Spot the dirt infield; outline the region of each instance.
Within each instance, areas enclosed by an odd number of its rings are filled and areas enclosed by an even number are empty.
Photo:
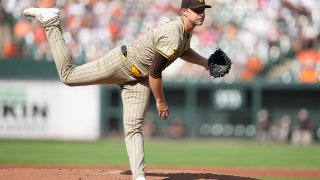
[[[146,169],[146,175],[148,180],[158,180],[162,179],[183,180],[209,179],[224,180],[236,180],[263,179],[264,177],[281,178],[311,178],[320,179],[320,169],[303,169],[291,168],[293,169],[285,168],[257,168],[213,167],[158,167],[152,166]],[[127,167],[119,166],[69,166],[61,165],[63,166],[54,165],[56,166],[46,165],[11,165],[0,165],[0,180],[79,180],[130,180],[131,174]]]

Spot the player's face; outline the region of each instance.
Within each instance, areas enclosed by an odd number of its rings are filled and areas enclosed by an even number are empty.
[[[205,7],[199,7],[201,8],[189,9],[188,10],[188,15],[189,21],[195,25],[196,26],[202,25],[204,21],[205,17]]]

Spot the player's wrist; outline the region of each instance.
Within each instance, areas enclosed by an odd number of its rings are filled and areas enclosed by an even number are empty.
[[[158,98],[160,99],[156,99],[156,103],[160,104],[165,103],[166,103],[166,100],[163,98]]]

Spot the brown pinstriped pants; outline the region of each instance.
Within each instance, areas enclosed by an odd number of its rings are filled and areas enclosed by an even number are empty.
[[[143,119],[148,105],[150,91],[148,78],[140,79],[136,79],[130,69],[133,62],[128,62],[121,53],[120,48],[116,48],[107,53],[105,56],[94,61],[79,66],[75,66],[72,61],[72,58],[63,38],[58,18],[56,18],[51,20],[44,25],[50,48],[52,52],[59,76],[61,81],[66,84],[72,86],[77,86],[97,84],[118,84],[121,88],[121,94],[123,105],[123,118],[125,137],[126,146],[129,158],[133,178],[145,175],[144,168],[144,144],[142,132]]]

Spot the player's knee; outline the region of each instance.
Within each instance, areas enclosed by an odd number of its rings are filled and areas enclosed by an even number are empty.
[[[133,137],[139,135],[137,136],[142,136],[142,129],[138,129],[140,128],[136,129],[135,128],[133,129],[124,129],[124,134],[127,140],[128,139],[129,139]]]
[[[77,86],[76,85],[75,83],[71,83],[65,78],[60,78],[60,81],[64,84],[71,87],[73,86]]]
[[[72,84],[69,80],[69,76],[74,69],[75,69],[75,65],[69,62],[65,62],[67,63],[64,63],[61,67],[58,72],[60,72],[59,75],[60,81],[64,84],[68,86],[77,86],[78,84],[73,82]]]
[[[132,122],[127,122],[125,123],[124,124],[124,129],[126,132],[127,133],[138,133],[142,132],[142,123]]]
[[[138,127],[131,127],[124,130],[128,132],[126,133],[138,133],[142,132],[142,128]]]

